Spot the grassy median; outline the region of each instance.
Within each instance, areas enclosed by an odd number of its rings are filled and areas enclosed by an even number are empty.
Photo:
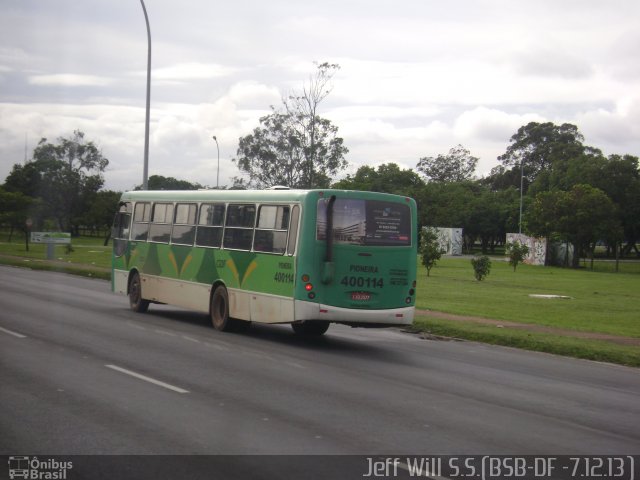
[[[602,334],[640,339],[640,316],[637,309],[640,304],[640,263],[627,262],[622,265],[619,273],[612,273],[610,262],[597,262],[593,271],[586,269],[568,269],[522,265],[515,271],[500,258],[494,259],[491,272],[483,282],[475,281],[469,258],[444,258],[431,272],[428,278],[424,269],[419,267],[417,300],[417,309],[444,312],[471,318],[451,320],[418,315],[413,328],[439,336],[455,337],[622,364],[640,366],[640,347],[631,339],[628,346],[598,339],[598,334]],[[534,329],[505,327],[498,322],[484,323],[482,318],[548,328],[549,332],[534,331]],[[570,332],[582,332],[594,338],[578,338]],[[534,295],[553,295],[558,297],[539,297]]]
[[[47,246],[43,244],[36,244],[30,243],[28,252],[23,238],[15,239],[8,243],[6,235],[0,235],[0,264],[11,265],[40,270],[57,271],[97,278],[110,279],[111,257],[112,245],[104,246],[104,239],[95,237],[82,237],[73,239],[70,250],[64,245],[55,245],[54,250],[54,261],[47,260]]]

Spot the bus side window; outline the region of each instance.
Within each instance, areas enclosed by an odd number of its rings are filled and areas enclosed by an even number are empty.
[[[224,234],[223,244],[224,248],[243,250],[251,250],[253,236],[256,208],[254,204],[241,204],[233,205],[228,205]]]
[[[153,206],[152,222],[149,229],[149,240],[155,242],[168,243],[170,238],[173,214],[173,204],[167,203],[155,203]]]
[[[111,236],[114,239],[120,239],[129,240],[129,234],[131,218],[131,203],[121,204],[119,210],[114,217],[114,221]]]
[[[130,231],[131,219],[131,203],[121,204],[119,211],[116,213],[111,234],[114,244],[114,253],[116,257],[120,257],[125,253]]]
[[[193,245],[195,236],[197,204],[184,204],[177,203],[175,210],[174,224],[171,236],[171,243],[185,245]]]
[[[284,254],[286,249],[287,237],[287,232],[289,225],[289,216],[290,206],[278,206],[264,205],[260,207],[257,226],[256,227],[254,243],[254,250],[264,252],[280,254]]]
[[[196,245],[200,246],[220,248],[221,246],[225,212],[225,204],[207,204],[203,203],[200,208],[200,214],[198,220],[198,224],[196,236]]]
[[[287,252],[288,255],[294,255],[296,250],[298,231],[298,227],[300,211],[300,207],[297,205],[295,205],[292,210],[288,241]]]
[[[150,208],[150,204],[146,202],[139,202],[141,203],[136,203],[134,213],[134,222],[132,236],[132,240],[139,241],[146,241],[148,237],[148,233],[151,209]]]

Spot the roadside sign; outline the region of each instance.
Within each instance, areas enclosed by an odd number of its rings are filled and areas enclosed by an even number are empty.
[[[71,234],[64,232],[31,232],[31,243],[56,244],[71,244]]]

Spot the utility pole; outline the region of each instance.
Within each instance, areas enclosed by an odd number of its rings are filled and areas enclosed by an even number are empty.
[[[149,135],[150,113],[150,108],[151,64],[151,36],[149,22],[144,0],[140,0],[144,14],[146,24],[148,44],[147,67],[146,103],[145,135],[144,156],[143,179],[143,190],[148,190],[148,168],[149,146]]]
[[[216,189],[219,189],[219,170],[220,164],[219,145],[217,139],[217,138],[215,135],[212,137],[216,143],[217,151],[217,174]]]

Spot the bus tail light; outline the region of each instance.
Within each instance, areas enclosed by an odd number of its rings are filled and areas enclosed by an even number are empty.
[[[313,288],[314,288],[312,283],[310,283],[310,276],[307,274],[303,274],[301,278],[304,284],[304,288],[308,293],[308,298],[313,300],[316,296],[315,292],[313,292]]]

